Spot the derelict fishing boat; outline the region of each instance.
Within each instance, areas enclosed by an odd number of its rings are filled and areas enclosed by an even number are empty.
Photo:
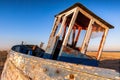
[[[13,50],[21,53],[28,54],[35,56],[35,55],[39,57],[44,58],[56,60],[73,63],[89,65],[94,66],[98,66],[98,65],[101,55],[105,41],[107,34],[109,29],[114,28],[114,27],[102,19],[97,16],[82,5],[79,3],[77,3],[75,4],[69,8],[60,13],[56,15],[55,14],[55,19],[53,27],[48,43],[47,47],[45,51],[41,53],[39,47],[36,46],[36,49],[34,45],[33,46],[29,45],[23,45],[15,46],[11,49]],[[93,32],[98,32],[102,34],[102,38],[100,44],[99,49],[96,56],[97,56],[96,59],[94,59],[91,57],[86,55],[86,53],[88,46],[89,42],[91,38],[92,33],[95,33]],[[79,40],[81,40],[81,44],[79,44]],[[43,56],[38,56],[41,55]]]
[[[65,10],[56,15],[55,14],[55,18],[53,28],[49,38],[49,40],[45,51],[42,48],[35,45],[25,45],[25,44],[13,46],[11,50],[10,59],[9,60],[19,69],[26,75],[29,76],[23,80],[40,80],[50,79],[48,80],[54,79],[59,80],[57,79],[64,80],[69,80],[67,79],[74,80],[94,80],[92,79],[98,80],[102,80],[111,79],[109,80],[115,79],[119,79],[118,75],[120,75],[116,72],[108,69],[98,68],[97,69],[102,52],[106,37],[108,33],[109,29],[115,28],[114,27],[96,15],[85,7],[79,3],[77,3]],[[96,58],[91,57],[86,55],[86,52],[88,48],[89,43],[91,39],[92,34],[95,33],[97,34],[97,32],[102,33],[102,37],[101,41],[99,45],[99,48],[97,52]],[[38,69],[37,74],[39,74],[38,76],[32,72],[30,71],[33,69]],[[3,80],[5,80],[5,76],[6,75],[2,75]],[[4,67],[4,69],[3,74],[6,72]],[[80,44],[79,40],[83,40]],[[31,68],[31,66],[34,66],[34,68]],[[37,65],[36,66],[32,65],[33,64]],[[23,55],[26,54],[28,55]],[[35,67],[38,66],[40,67]],[[97,67],[92,67],[95,66]]]

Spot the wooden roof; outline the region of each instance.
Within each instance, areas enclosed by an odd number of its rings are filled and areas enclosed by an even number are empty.
[[[75,3],[74,5],[63,11],[56,15],[56,16],[64,13],[76,7],[80,7],[82,9],[95,18],[105,25],[109,28],[112,29],[110,28],[114,28],[114,26],[113,26],[107,22],[96,15],[84,6],[83,5],[79,3]]]

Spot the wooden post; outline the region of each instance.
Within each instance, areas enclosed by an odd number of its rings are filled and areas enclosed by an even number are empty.
[[[71,20],[66,34],[65,37],[65,38],[62,45],[59,55],[60,56],[61,56],[63,48],[63,47],[67,45],[68,40],[70,36],[70,34],[74,25],[76,19],[78,14],[78,8],[74,9],[73,13],[74,12]],[[58,57],[58,59],[59,59],[59,58]]]
[[[62,38],[62,42],[64,40],[66,32],[67,24],[67,22],[64,26],[64,32]]]
[[[58,36],[60,36],[62,32],[64,26],[67,19],[66,15],[65,17],[64,15],[63,19],[60,29],[57,35]]]
[[[54,54],[56,48],[58,43],[58,41],[62,32],[62,29],[66,21],[66,16],[64,16],[63,19],[60,29],[57,35],[55,36],[54,45],[53,49],[51,54]],[[59,53],[58,52],[58,54],[59,54]]]
[[[88,42],[89,42],[92,30],[92,24],[95,22],[93,21],[95,20],[91,19],[89,24],[88,27],[84,40],[82,45],[81,52],[81,53],[86,54],[86,51],[88,46]]]
[[[76,32],[75,34],[76,30],[76,27],[74,25],[73,30],[72,41],[72,46],[74,47],[75,36]]]
[[[60,15],[57,19],[56,17],[54,23],[52,31],[50,38],[51,37],[55,36],[56,31],[58,27],[59,22],[60,24],[61,17]]]
[[[78,27],[78,31],[74,44],[75,47],[78,41],[81,30],[81,27]]]
[[[76,8],[73,15],[69,25],[68,30],[66,34],[65,38],[63,42],[63,45],[66,46],[71,32],[73,27],[78,14],[78,9]]]
[[[97,55],[97,60],[101,60],[100,59],[104,45],[106,38],[106,37],[108,33],[109,28],[108,30],[108,28],[106,29],[105,30],[100,43]]]

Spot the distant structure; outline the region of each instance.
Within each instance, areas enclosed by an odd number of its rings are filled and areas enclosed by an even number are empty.
[[[39,47],[42,48],[44,44],[45,43],[41,42]]]
[[[22,46],[24,43],[24,41],[22,41],[21,44]]]
[[[103,48],[106,38],[107,35],[109,30],[110,29],[114,28],[114,27],[96,15],[89,10],[85,7],[79,3],[77,3],[65,10],[55,16],[55,19],[53,27],[49,40],[46,50],[46,52],[51,54],[53,55],[53,59],[60,59],[58,58],[69,56],[71,54],[76,55],[76,51],[78,53],[86,54],[86,52],[90,39],[92,32],[103,32],[102,37],[97,54],[97,60],[99,60],[100,59]],[[82,45],[78,45],[77,47],[78,40],[83,40]],[[86,32],[85,35],[82,35],[82,31]],[[80,37],[81,35],[82,37],[82,38]]]

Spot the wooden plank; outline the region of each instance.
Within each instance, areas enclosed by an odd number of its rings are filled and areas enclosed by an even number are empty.
[[[63,48],[63,47],[67,45],[68,40],[70,36],[70,34],[74,25],[76,19],[78,14],[78,8],[73,9],[76,10],[74,12],[71,20],[66,34],[65,37],[64,42],[63,40],[62,46],[60,51],[59,56],[61,56]]]
[[[107,26],[98,20],[88,13],[79,7],[78,7],[80,12],[90,19],[92,19],[98,24],[102,27],[105,28],[109,28]]]
[[[64,40],[63,42],[63,46],[64,44],[66,47],[68,40],[68,39],[72,30],[73,27],[77,16],[78,14],[78,8],[76,8],[74,12],[73,16],[69,25],[69,27]]]
[[[12,51],[11,51],[10,55],[9,55],[7,60],[5,64],[5,65],[1,78],[1,80],[25,80],[27,79],[22,78],[21,75],[21,74],[30,78],[26,80],[90,80],[120,80],[119,72],[113,71],[115,70],[101,68],[88,66],[69,63],[63,62],[52,60],[40,58],[32,56],[27,55],[20,53]],[[16,66],[14,68],[10,68],[10,66],[14,66],[12,65]],[[16,74],[20,74],[19,75],[16,75]],[[15,78],[18,77],[19,79]],[[11,74],[15,74],[15,75],[13,75]],[[8,79],[11,78],[13,79]],[[11,63],[13,64],[10,64]],[[18,71],[15,71],[16,70]],[[20,70],[20,73],[19,72]],[[21,76],[21,79],[20,78]]]
[[[64,30],[62,38],[62,42],[64,40],[66,32],[67,24],[67,22],[64,26]]]
[[[105,42],[108,32],[109,29],[105,29],[105,30],[100,43],[97,55],[97,60],[100,60],[100,58],[102,54],[102,52]]]
[[[52,31],[51,32],[48,43],[46,49],[47,52],[48,50],[49,49],[51,45],[50,46],[51,43],[51,41],[52,43],[54,38],[53,37],[55,36],[57,28],[58,28],[58,24],[60,23],[61,17],[62,16],[59,16],[55,17],[55,18]]]
[[[80,35],[81,30],[81,26],[80,28],[79,26],[78,31],[76,38],[74,42],[75,42],[74,46],[76,46],[77,43]]]
[[[62,32],[64,26],[66,22],[67,18],[65,15],[63,18],[62,25],[61,23],[60,29],[57,35],[58,36],[60,36]]]
[[[89,25],[88,24],[88,29],[87,29],[85,37],[81,48],[81,53],[86,54],[86,52],[84,51],[86,51],[88,46],[88,42],[89,42],[92,30],[92,24],[95,22],[93,21],[95,20],[91,19]]]
[[[64,13],[59,15],[59,16],[63,16],[64,15],[69,16],[71,14],[76,10],[74,9],[72,9]]]
[[[50,37],[52,37],[55,29],[57,27],[55,25],[58,19],[58,17],[55,17],[54,21],[53,26]]]
[[[60,22],[61,18],[61,16],[59,16],[57,20],[54,24],[53,30],[52,37],[55,36],[56,31]]]
[[[74,44],[76,31],[76,27],[74,25],[73,30],[72,41],[72,46],[75,47]]]

